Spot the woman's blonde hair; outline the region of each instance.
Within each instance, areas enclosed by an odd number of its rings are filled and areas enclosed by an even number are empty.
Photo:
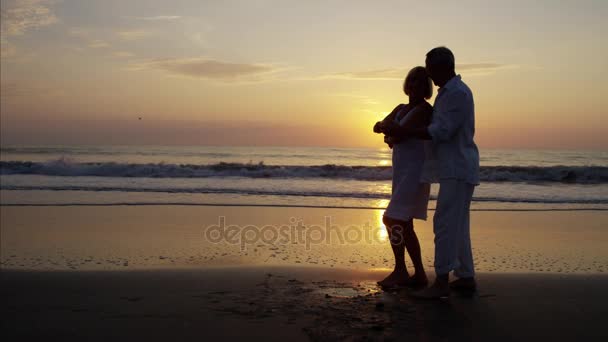
[[[430,99],[433,94],[433,83],[425,68],[426,67],[418,66],[411,69],[408,73],[404,81],[403,86],[403,90],[406,95],[409,95],[410,91],[410,86],[409,86],[411,79],[415,77],[420,78],[426,79],[427,83],[425,84],[424,95],[424,99]]]

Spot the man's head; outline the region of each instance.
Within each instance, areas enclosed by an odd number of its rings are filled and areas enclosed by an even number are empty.
[[[426,68],[429,75],[433,81],[437,86],[441,87],[455,75],[455,59],[453,54],[447,47],[438,47],[429,51],[426,55]]]

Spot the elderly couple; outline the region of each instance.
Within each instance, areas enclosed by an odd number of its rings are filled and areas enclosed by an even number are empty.
[[[415,67],[408,73],[402,90],[409,96],[409,103],[399,105],[383,120],[374,126],[374,132],[384,134],[384,140],[393,150],[393,176],[391,200],[384,214],[383,220],[388,232],[395,260],[395,270],[378,284],[385,288],[404,286],[417,289],[411,296],[422,298],[438,298],[449,295],[450,290],[475,290],[476,285],[469,229],[469,213],[474,187],[479,184],[479,154],[474,139],[474,102],[472,92],[455,72],[455,59],[453,53],[445,47],[437,47],[426,54],[426,67]],[[429,287],[422,260],[419,242],[414,230],[413,219],[426,220],[430,183],[437,180],[440,185],[433,222],[435,238],[435,282]],[[405,265],[405,252],[406,248],[414,266],[415,274],[410,276]],[[432,96],[433,83],[439,87],[438,94],[432,107],[426,100]],[[449,282],[449,274],[452,270],[457,280]]]

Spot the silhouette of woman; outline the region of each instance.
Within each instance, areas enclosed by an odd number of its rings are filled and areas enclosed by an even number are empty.
[[[418,66],[411,70],[404,81],[403,90],[409,97],[409,103],[399,105],[383,120],[374,125],[374,133],[385,133],[384,141],[393,149],[392,156],[393,177],[391,199],[383,217],[383,222],[387,229],[395,261],[394,271],[384,279],[377,283],[383,287],[398,287],[403,286],[415,288],[425,287],[428,282],[422,261],[420,245],[414,229],[413,219],[419,219],[426,220],[430,188],[430,183],[421,182],[425,160],[430,148],[429,141],[414,139],[406,139],[386,134],[385,128],[390,125],[397,124],[401,126],[416,127],[425,127],[430,123],[432,112],[432,106],[424,99],[429,99],[432,95],[432,82],[424,67]],[[405,250],[406,248],[415,268],[415,274],[410,277],[405,264]]]

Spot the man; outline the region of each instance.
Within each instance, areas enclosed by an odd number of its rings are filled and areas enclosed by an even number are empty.
[[[412,130],[393,125],[387,128],[389,135],[432,140],[437,159],[440,188],[434,218],[435,248],[435,265],[436,279],[433,285],[420,291],[412,293],[413,297],[426,298],[437,298],[449,295],[450,289],[475,290],[476,286],[470,239],[469,224],[470,205],[475,185],[479,185],[479,154],[474,139],[474,102],[472,92],[455,72],[455,59],[453,54],[447,47],[437,47],[426,54],[426,69],[434,83],[440,88],[435,101],[431,123],[428,127]],[[459,280],[448,283],[451,270]]]

